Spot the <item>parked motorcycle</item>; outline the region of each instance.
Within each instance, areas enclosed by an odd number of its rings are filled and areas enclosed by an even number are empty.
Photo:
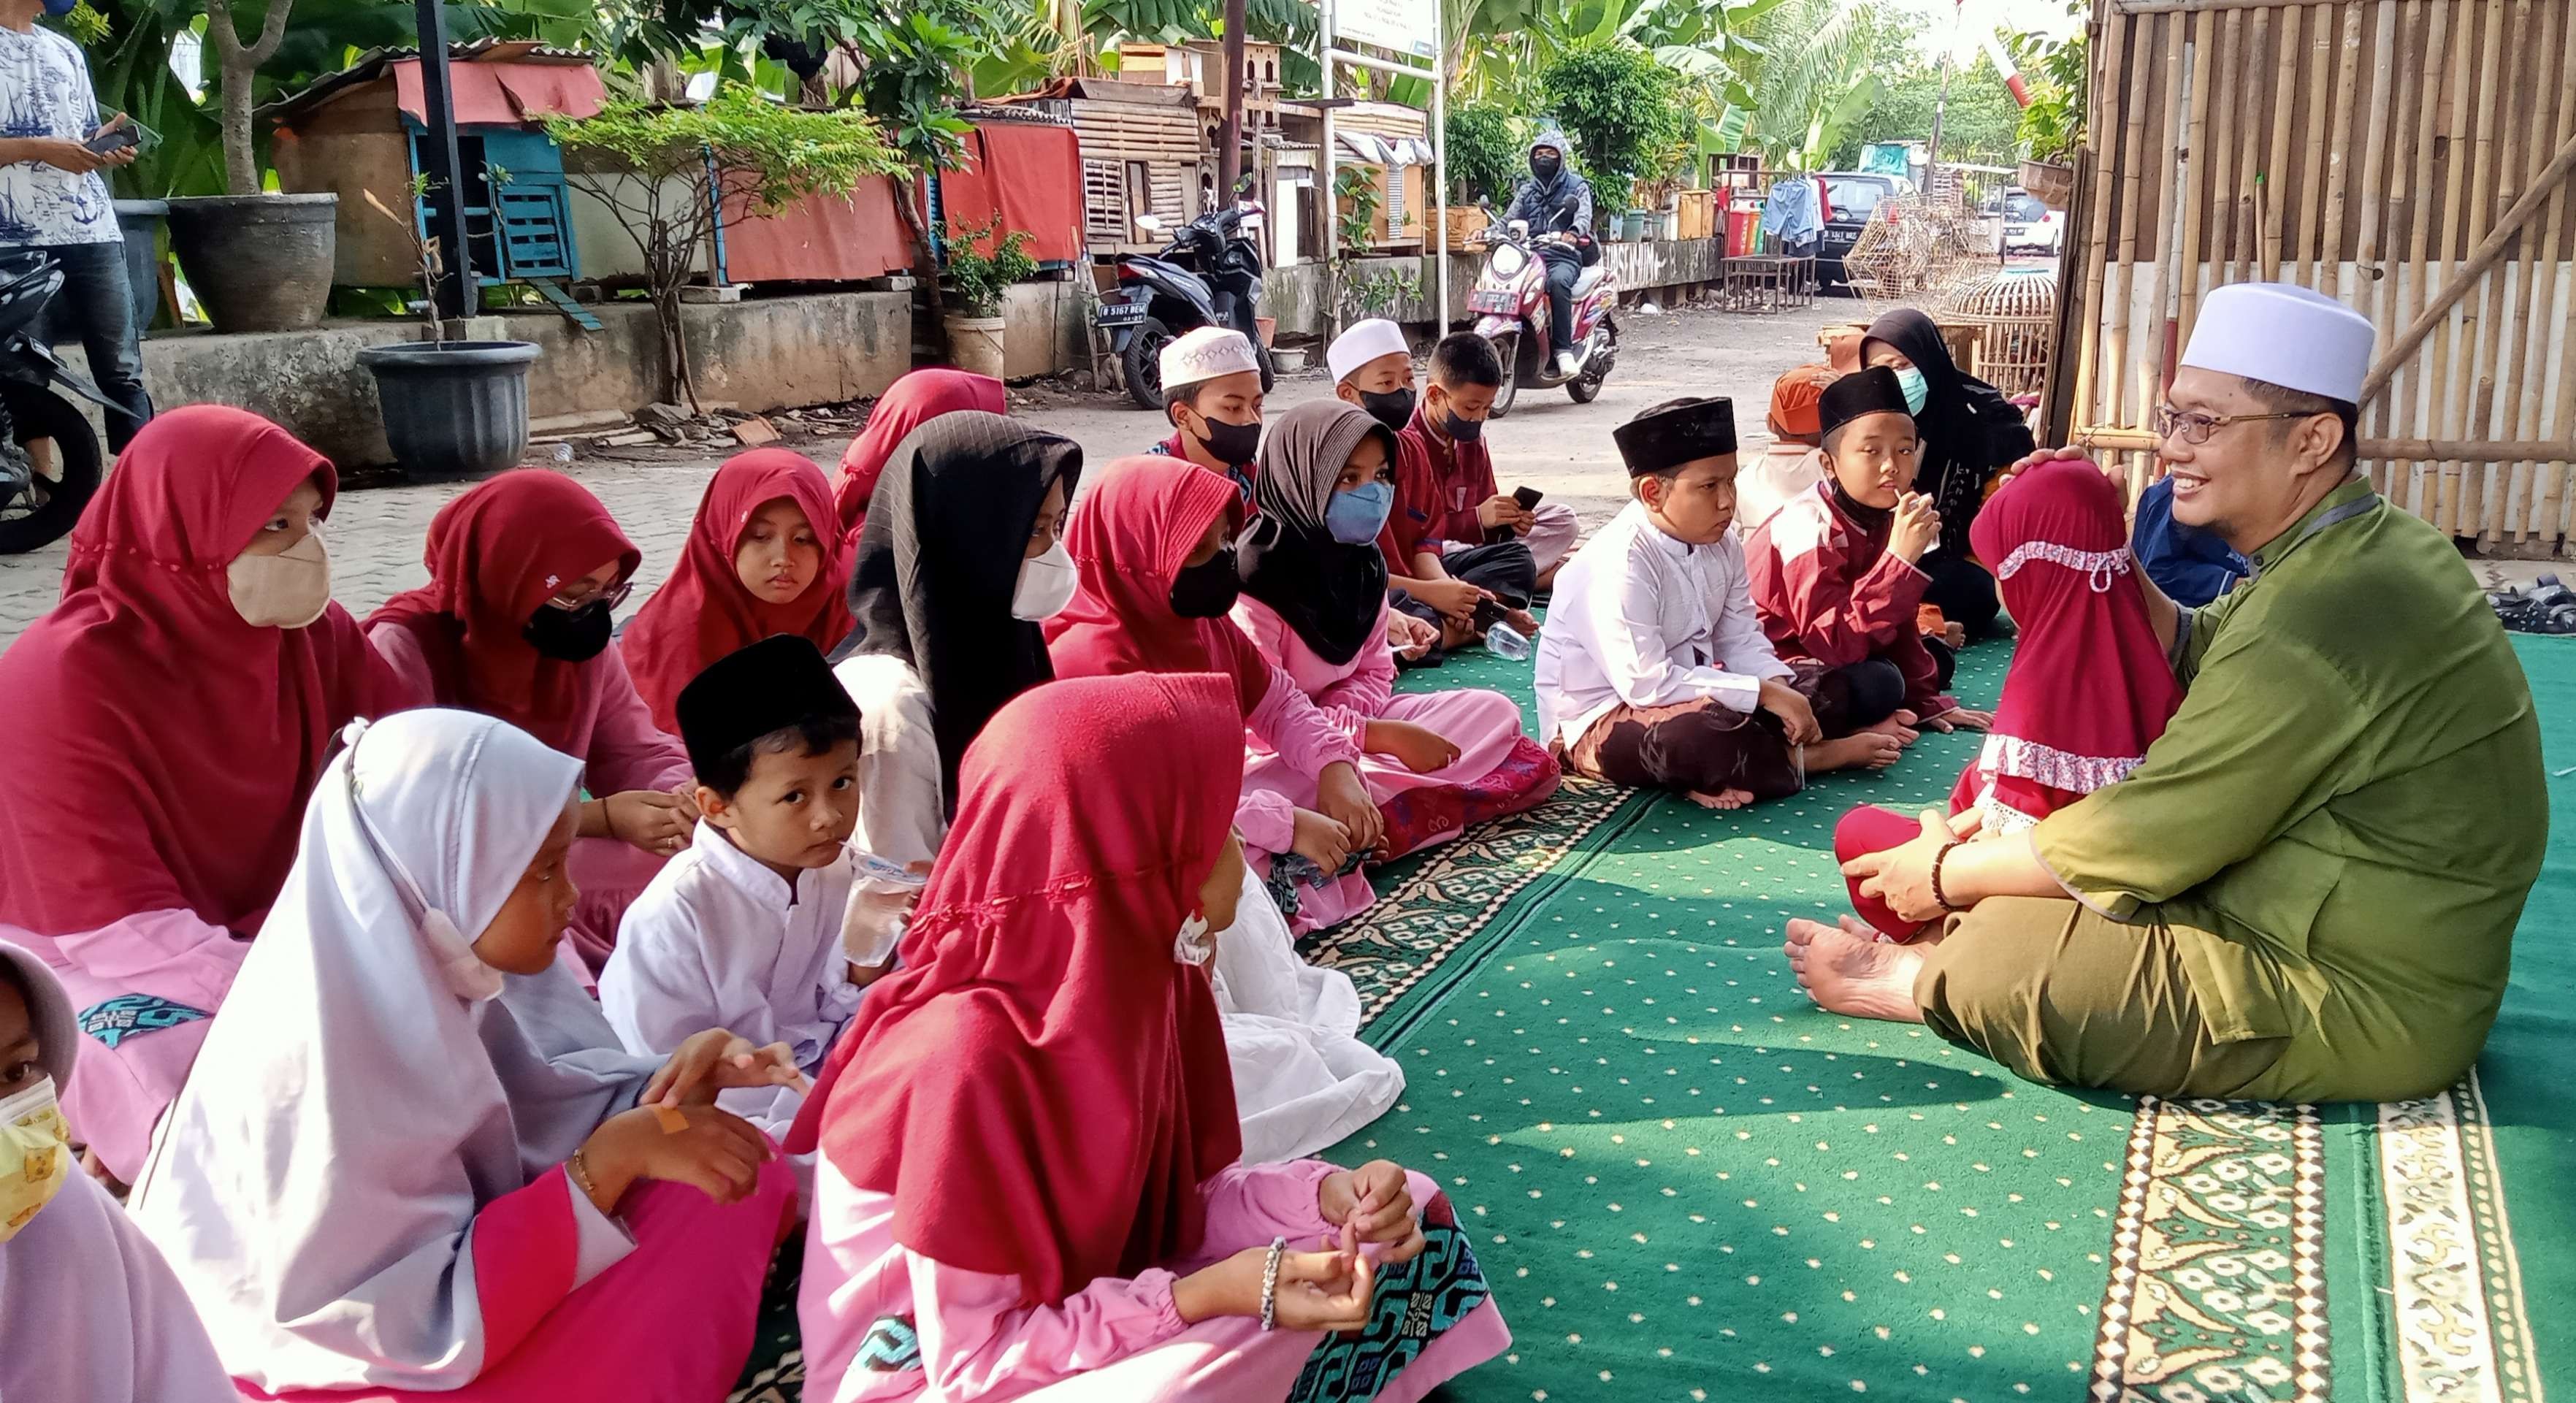
[[[64,277],[51,257],[33,255],[0,263],[0,554],[22,553],[50,544],[70,531],[101,480],[100,442],[81,409],[55,390],[60,389],[108,408],[109,402],[98,389],[63,366],[48,346],[31,334],[38,316],[63,287]]]
[[[1165,344],[1201,326],[1218,325],[1238,331],[1253,343],[1265,393],[1275,380],[1270,351],[1259,335],[1257,315],[1263,292],[1263,260],[1255,238],[1265,213],[1261,205],[1247,197],[1255,184],[1248,174],[1238,186],[1232,206],[1207,212],[1183,226],[1160,256],[1128,255],[1118,261],[1118,286],[1102,296],[1095,322],[1111,332],[1131,399],[1140,407],[1160,411],[1166,404],[1160,381],[1160,355]],[[1136,225],[1148,233],[1161,233],[1167,226],[1153,215],[1138,216]]]
[[[1478,239],[1488,247],[1485,266],[1468,298],[1468,311],[1477,318],[1475,332],[1491,342],[1505,369],[1504,382],[1493,402],[1491,418],[1507,416],[1521,388],[1545,389],[1562,386],[1578,405],[1596,399],[1617,360],[1618,332],[1615,320],[1616,281],[1605,261],[1582,270],[1572,291],[1576,365],[1572,375],[1559,375],[1552,344],[1545,263],[1538,251],[1545,243],[1573,241],[1571,233],[1532,234],[1524,220],[1491,222]]]

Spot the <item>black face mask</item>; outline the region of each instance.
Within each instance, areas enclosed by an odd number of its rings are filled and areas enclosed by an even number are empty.
[[[1562,168],[1561,158],[1553,155],[1532,155],[1529,163],[1532,174],[1539,181],[1543,183],[1553,180]]]
[[[1473,442],[1480,439],[1486,421],[1468,420],[1451,410],[1443,415],[1439,426],[1442,433],[1451,440],[1458,442]]]
[[[1414,389],[1406,388],[1393,391],[1373,393],[1362,391],[1360,395],[1362,406],[1380,424],[1392,433],[1401,433],[1408,425],[1415,410],[1416,396]]]
[[[523,627],[523,638],[545,657],[566,662],[586,662],[602,653],[610,641],[613,623],[612,611],[604,601],[595,601],[572,611],[542,605]]]
[[[1241,587],[1235,550],[1228,546],[1220,549],[1210,560],[1196,566],[1184,566],[1176,575],[1168,597],[1174,612],[1183,618],[1212,619],[1225,616],[1237,600]]]
[[[1208,432],[1198,440],[1206,452],[1228,466],[1239,467],[1252,463],[1256,458],[1262,430],[1262,423],[1237,424],[1202,416]]]

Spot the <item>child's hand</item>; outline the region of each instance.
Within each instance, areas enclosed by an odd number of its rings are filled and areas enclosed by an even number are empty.
[[[636,1179],[692,1184],[720,1203],[738,1202],[755,1188],[760,1165],[775,1153],[761,1132],[737,1116],[709,1106],[697,1105],[680,1108],[685,1127],[667,1132],[653,1110],[644,1106],[610,1117],[584,1142],[580,1157],[593,1189],[593,1202],[604,1212],[612,1212]]]
[[[1390,609],[1388,613],[1387,637],[1389,646],[1406,661],[1415,661],[1425,656],[1440,640],[1440,629],[1399,610]]]
[[[1317,809],[1346,828],[1351,849],[1364,850],[1378,848],[1384,836],[1384,819],[1359,777],[1356,768],[1348,762],[1336,761],[1324,767],[1318,779]]]
[[[1457,763],[1461,753],[1458,746],[1426,727],[1410,722],[1380,719],[1367,723],[1363,739],[1364,748],[1371,753],[1391,756],[1416,774],[1431,774]]]
[[[1821,728],[1807,699],[1793,688],[1775,679],[1763,681],[1759,688],[1759,707],[1780,719],[1791,744],[1806,745],[1822,739]]]
[[[609,834],[647,853],[663,857],[675,854],[687,845],[695,817],[683,818],[679,801],[673,794],[639,790],[610,795],[601,801]]]
[[[1489,596],[1486,591],[1475,585],[1453,578],[1438,580],[1423,580],[1406,583],[1403,587],[1407,593],[1429,605],[1452,622],[1464,625],[1472,621],[1478,605]]]
[[[1327,1250],[1310,1252],[1283,1251],[1274,1287],[1272,1316],[1278,1329],[1309,1331],[1356,1331],[1366,1327],[1375,1287],[1373,1266],[1355,1250]],[[1182,1321],[1192,1323],[1221,1315],[1259,1319],[1262,1282],[1270,1252],[1266,1246],[1246,1248],[1174,1283],[1173,1304]]]
[[[1324,814],[1301,808],[1294,811],[1292,850],[1315,864],[1317,868],[1328,875],[1339,872],[1351,849],[1350,837],[1345,826]]]
[[[1380,1260],[1399,1264],[1417,1255],[1426,1246],[1404,1169],[1390,1161],[1377,1159],[1354,1170],[1337,1171],[1327,1176],[1318,1186],[1318,1210],[1327,1222],[1343,1229],[1353,1243],[1388,1246]]]
[[[651,1080],[637,1102],[641,1108],[661,1104],[677,1107],[711,1104],[719,1090],[751,1087],[774,1086],[804,1088],[810,1085],[796,1067],[791,1050],[783,1042],[758,1047],[724,1029],[711,1029],[692,1036],[680,1046]]]
[[[1929,495],[1909,492],[1902,495],[1896,505],[1888,552],[1910,564],[1917,564],[1939,537],[1941,519]]]

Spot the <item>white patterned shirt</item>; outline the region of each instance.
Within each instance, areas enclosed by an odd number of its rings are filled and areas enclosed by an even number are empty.
[[[23,32],[0,26],[0,137],[19,139],[53,137],[82,142],[102,123],[84,54],[69,38],[40,26]],[[0,165],[0,247],[120,242],[122,238],[105,178],[97,171],[76,174],[35,160]]]

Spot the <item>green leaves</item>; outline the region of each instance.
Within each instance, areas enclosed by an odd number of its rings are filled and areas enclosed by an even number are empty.
[[[618,102],[589,119],[548,119],[546,129],[570,156],[626,170],[653,182],[671,179],[703,184],[707,164],[727,179],[726,190],[765,210],[787,204],[809,193],[845,194],[867,176],[898,174],[905,164],[871,117],[855,111],[814,112],[780,106],[744,86],[722,87],[714,99],[698,108]]]
[[[1509,114],[1497,104],[1463,103],[1449,108],[1445,131],[1447,165],[1454,196],[1459,200],[1490,199],[1499,204],[1507,201],[1525,168],[1525,149]]]
[[[1539,84],[1550,110],[1565,127],[1576,149],[1568,155],[1594,184],[1597,214],[1616,213],[1637,180],[1665,175],[1671,149],[1686,130],[1687,112],[1677,79],[1655,56],[1632,43],[1582,40],[1542,71]]]
[[[1024,231],[999,232],[1000,218],[998,214],[981,225],[962,228],[952,223],[947,228],[944,250],[946,276],[970,317],[999,316],[1008,287],[1036,275],[1038,264],[1026,251],[1030,236]]]

